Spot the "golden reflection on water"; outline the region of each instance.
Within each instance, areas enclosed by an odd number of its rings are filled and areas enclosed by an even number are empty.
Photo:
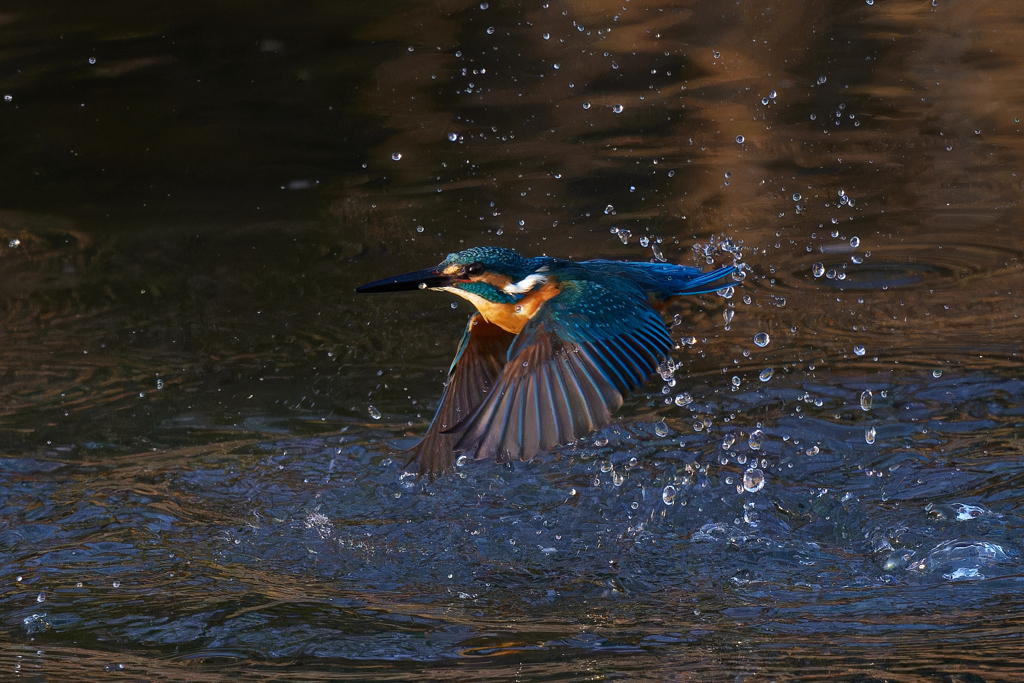
[[[439,7],[413,26],[405,16],[386,19],[371,35],[401,36],[409,49],[377,69],[377,87],[363,96],[394,133],[371,155],[368,180],[386,185],[390,202],[359,183],[335,204],[347,212],[365,196],[381,200],[361,222],[375,227],[379,211],[389,213],[385,224],[369,229],[365,239],[414,264],[432,260],[405,256],[426,249],[439,253],[474,243],[492,243],[556,255],[644,257],[635,244],[640,236],[661,236],[669,259],[690,261],[689,244],[721,234],[742,241],[756,277],[741,288],[755,303],[737,305],[736,329],[744,339],[763,327],[773,333],[775,359],[794,360],[815,353],[856,362],[851,349],[861,343],[877,356],[913,365],[954,363],[985,367],[1015,366],[1022,330],[1018,299],[1023,242],[1013,209],[1021,192],[1021,54],[1015,3],[750,4],[727,8],[708,3],[667,3],[656,6],[587,2],[512,9],[501,4],[481,11],[476,3]],[[815,261],[849,278],[844,282],[811,276]],[[633,232],[630,248],[617,244],[614,227]]]

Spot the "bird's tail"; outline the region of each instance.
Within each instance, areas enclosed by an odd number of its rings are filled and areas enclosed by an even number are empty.
[[[672,292],[672,295],[691,295],[714,292],[728,285],[718,282],[720,280],[739,270],[738,266],[727,266],[700,275],[687,281],[682,287]]]

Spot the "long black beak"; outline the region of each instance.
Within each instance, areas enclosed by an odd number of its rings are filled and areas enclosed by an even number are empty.
[[[449,285],[452,281],[451,277],[440,274],[434,269],[426,269],[379,280],[359,287],[355,291],[359,293],[391,292],[443,287]]]

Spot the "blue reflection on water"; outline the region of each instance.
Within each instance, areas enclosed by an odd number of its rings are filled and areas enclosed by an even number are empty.
[[[75,640],[165,650],[192,657],[320,658],[420,661],[530,651],[538,658],[579,651],[658,650],[737,628],[748,637],[882,635],[888,638],[940,626],[935,615],[1005,605],[1018,583],[1022,528],[1016,492],[1024,471],[1010,444],[1024,391],[1020,382],[973,376],[935,380],[928,375],[903,385],[864,419],[856,401],[863,379],[846,386],[769,387],[740,397],[736,418],[715,434],[695,433],[684,419],[614,425],[589,440],[526,464],[469,463],[433,484],[405,472],[387,433],[354,427],[334,436],[254,442],[79,462],[5,458],[2,468],[3,622],[10,635],[42,645]],[[754,464],[764,469],[766,485],[755,494],[741,489],[742,474]],[[756,415],[765,437],[756,451],[742,437],[754,427]],[[862,440],[864,420],[877,425],[878,439],[871,447]],[[699,411],[734,398],[698,397]],[[728,451],[720,443],[724,431],[741,435]],[[945,409],[922,414],[915,406],[940,401]],[[678,491],[670,506],[661,495],[668,484]]]

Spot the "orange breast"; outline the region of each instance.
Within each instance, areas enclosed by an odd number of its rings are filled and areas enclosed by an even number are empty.
[[[486,320],[513,334],[518,334],[534,315],[542,304],[559,293],[561,288],[558,283],[549,279],[547,282],[527,293],[517,304],[500,304],[478,299],[472,301]]]

